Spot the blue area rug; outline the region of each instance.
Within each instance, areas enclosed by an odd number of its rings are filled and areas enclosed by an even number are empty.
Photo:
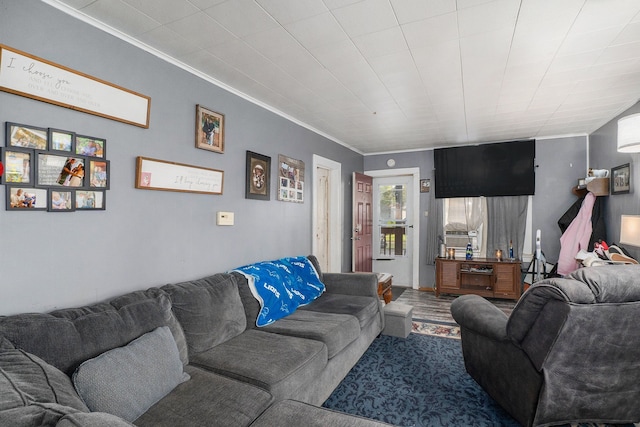
[[[359,361],[323,405],[328,408],[385,422],[398,426],[426,427],[453,426],[481,427],[520,426],[517,422],[492,399],[465,371],[460,340],[416,333],[411,333],[407,339],[385,336],[378,337]],[[579,424],[579,427],[595,426],[598,424]]]
[[[520,426],[517,422],[486,394],[465,371],[460,340],[411,333],[407,339],[385,336],[378,337],[356,365],[323,405],[328,408],[385,422],[398,426],[432,427],[445,426]]]

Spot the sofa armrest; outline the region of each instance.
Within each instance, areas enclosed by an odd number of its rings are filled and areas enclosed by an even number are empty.
[[[451,313],[456,322],[462,327],[473,331],[494,340],[501,341],[509,340],[507,335],[506,328],[508,318],[506,314],[482,297],[475,295],[465,295],[455,299],[451,305]]]
[[[326,292],[349,295],[370,296],[378,298],[377,290],[378,286],[377,275],[374,273],[323,273],[323,282],[326,288]]]

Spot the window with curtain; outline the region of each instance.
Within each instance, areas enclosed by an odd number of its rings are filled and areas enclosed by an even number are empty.
[[[487,216],[486,199],[483,197],[470,197],[466,198],[452,198],[444,199],[443,219],[444,231],[454,231],[463,232],[476,231],[478,240],[479,256],[484,257],[486,253],[486,232]]]

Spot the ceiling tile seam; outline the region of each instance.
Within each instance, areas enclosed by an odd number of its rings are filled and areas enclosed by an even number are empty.
[[[465,81],[463,62],[460,32],[460,28],[459,11],[457,7],[457,0],[456,1],[456,24],[458,35],[457,41],[460,67],[461,85],[463,112],[464,121],[465,121],[464,125],[466,140],[469,141],[469,132],[467,114],[467,105],[464,81]]]

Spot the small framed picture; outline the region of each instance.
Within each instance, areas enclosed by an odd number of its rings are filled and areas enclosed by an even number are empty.
[[[6,210],[19,210],[23,211],[30,210],[47,210],[48,204],[48,193],[47,189],[43,189],[30,187],[16,186],[6,186]]]
[[[75,210],[74,191],[70,190],[60,189],[49,189],[48,204],[49,202],[48,211],[53,212],[70,212]]]
[[[430,179],[420,179],[420,192],[422,193],[429,192],[431,184],[430,183]]]
[[[246,173],[245,198],[249,199],[270,200],[271,158],[260,154],[248,151],[246,153]]]
[[[107,160],[99,160],[89,159],[89,176],[88,187],[91,189],[109,189],[109,166],[110,162]]]
[[[49,128],[48,132],[49,146],[49,151],[57,151],[71,153],[75,152],[75,133],[73,132],[56,129]]]
[[[624,194],[630,192],[631,174],[631,169],[629,163],[612,168],[610,176],[611,178],[611,194]]]
[[[106,140],[98,138],[87,136],[80,135],[76,135],[75,148],[75,154],[82,156],[102,158],[105,158],[106,154]]]
[[[11,147],[18,147],[45,150],[48,148],[47,135],[47,129],[26,125],[7,122],[6,125],[6,146]]]
[[[0,175],[0,184],[9,184],[13,183],[20,184],[29,184],[33,185],[33,158],[34,150],[15,148],[2,148],[0,151],[1,152],[0,161],[4,166],[4,174]]]
[[[103,190],[76,190],[75,195],[75,210],[106,210],[105,200],[106,192]]]
[[[36,152],[37,159],[36,182],[36,186],[61,187],[68,187],[81,188],[85,187],[85,166],[86,162],[85,158],[77,156],[73,157],[55,154],[50,154],[47,152]]]
[[[196,105],[196,147],[199,148],[220,153],[224,153],[224,135],[225,131],[224,126],[224,115],[208,109],[200,105]]]

